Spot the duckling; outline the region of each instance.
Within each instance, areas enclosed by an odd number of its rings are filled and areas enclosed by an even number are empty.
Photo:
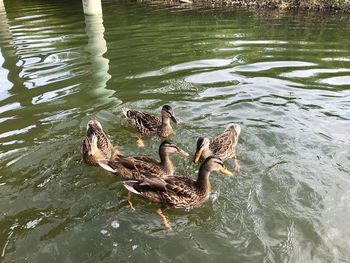
[[[197,141],[197,147],[196,152],[194,156],[193,162],[196,163],[200,160],[205,160],[209,156],[216,156],[220,158],[220,159],[224,161],[228,159],[232,158],[234,163],[236,173],[240,171],[240,166],[238,163],[236,155],[236,147],[241,130],[240,124],[230,123],[227,127],[222,134],[219,135],[212,139],[205,137],[199,137]]]
[[[128,180],[137,179],[141,179],[146,176],[159,177],[164,177],[173,175],[175,170],[174,166],[170,158],[170,155],[175,154],[185,157],[189,156],[189,154],[181,149],[172,142],[167,140],[166,140],[159,146],[159,151],[160,161],[144,156],[137,156],[131,157],[120,156],[115,160],[99,160],[97,161],[100,166],[106,170],[118,175],[124,179]],[[133,209],[130,192],[128,195],[128,200],[129,206]]]
[[[121,153],[115,148],[114,148],[112,144],[103,130],[102,125],[96,120],[90,120],[87,125],[87,130],[85,138],[81,141],[80,150],[82,159],[87,165],[94,166],[98,166],[97,159],[107,159],[114,158]]]
[[[170,118],[176,125],[177,121],[174,111],[171,106],[167,105],[163,105],[161,112],[161,121],[159,118],[143,112],[134,110],[131,110],[127,108],[122,108],[122,111],[129,123],[137,129],[137,135],[136,133],[137,141],[137,145],[140,147],[144,147],[144,143],[140,136],[144,135],[151,136],[167,137],[173,133],[173,130],[170,124]]]
[[[141,196],[149,201],[159,203],[166,207],[177,208],[192,208],[201,206],[208,199],[211,188],[209,178],[211,171],[218,171],[223,174],[228,176],[232,176],[232,173],[225,168],[222,161],[219,158],[211,156],[204,161],[200,167],[198,174],[197,181],[187,177],[172,176],[163,178],[155,177],[143,177],[142,179],[126,181],[123,182],[124,187],[131,192]],[[171,224],[164,215],[161,208],[157,208],[157,213],[163,220],[164,225],[168,228],[171,228]]]

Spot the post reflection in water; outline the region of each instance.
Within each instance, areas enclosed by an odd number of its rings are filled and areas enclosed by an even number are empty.
[[[11,36],[11,31],[10,33],[9,26],[6,11],[3,1],[4,0],[0,0],[0,34],[2,38],[6,38]]]
[[[109,60],[103,56],[107,51],[106,40],[105,42],[104,35],[105,29],[103,23],[103,17],[98,15],[94,16],[85,16],[86,32],[88,39],[88,43],[86,49],[89,54],[89,59],[91,63],[92,82],[89,86],[95,96],[98,96],[99,100],[102,100],[101,103],[105,103],[107,99],[109,100],[117,98],[111,98],[115,91],[106,89],[107,82],[112,76],[108,73],[109,69]]]
[[[9,90],[14,86],[12,82],[8,80],[8,76],[10,71],[7,69],[5,65],[6,61],[6,52],[5,47],[1,48],[0,46],[0,100],[2,100],[10,96]],[[2,0],[0,0],[0,39],[6,43],[6,47],[11,42],[12,36],[9,25],[6,10],[4,4]],[[1,113],[2,112],[6,111],[6,107],[2,107]],[[14,54],[13,50],[12,51]]]

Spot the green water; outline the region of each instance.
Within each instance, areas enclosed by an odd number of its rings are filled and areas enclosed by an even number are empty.
[[[4,0],[0,6],[0,262],[341,262],[350,261],[350,44],[350,16],[341,14],[258,12],[191,9],[145,5],[133,2],[103,1],[103,24],[101,18],[83,17],[81,1],[35,1]],[[203,207],[189,211],[167,209],[165,213],[172,222],[173,230],[165,230],[155,211],[156,206],[134,196],[135,211],[130,211],[126,201],[126,192],[118,178],[96,167],[92,168],[82,164],[79,154],[79,143],[85,132],[86,123],[91,119],[98,119],[114,142],[124,154],[146,154],[157,158],[158,139],[147,139],[144,150],[136,147],[133,129],[129,127],[120,110],[125,106],[158,114],[163,104],[171,104],[180,120],[172,140],[193,155],[196,138],[201,135],[211,136],[220,133],[230,121],[240,123],[242,130],[237,150],[242,171],[230,178],[214,173],[211,177],[212,193],[208,202]],[[190,158],[174,157],[178,174],[195,177],[198,166],[192,165]]]

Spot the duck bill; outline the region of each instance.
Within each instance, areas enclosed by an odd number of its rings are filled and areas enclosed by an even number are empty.
[[[226,169],[227,168],[222,167],[219,171],[221,173],[225,175],[226,176],[233,176],[233,173]]]
[[[172,121],[176,124],[178,123],[178,122],[174,114],[171,114],[171,117],[170,117]]]
[[[195,153],[194,157],[193,162],[196,163],[198,162],[201,156],[204,149],[205,148],[201,148]]]
[[[92,140],[93,136],[95,136],[95,134],[90,127],[87,131],[86,136],[86,137],[90,143]]]
[[[179,148],[177,154],[183,157],[187,157],[190,155],[188,153],[180,149]]]
[[[90,156],[92,156],[91,145],[91,144],[90,140],[87,136],[84,141],[84,145],[87,150],[87,154]]]

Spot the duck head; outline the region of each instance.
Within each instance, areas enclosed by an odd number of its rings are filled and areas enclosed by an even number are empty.
[[[193,162],[196,163],[198,162],[202,155],[203,151],[209,149],[210,141],[210,139],[206,137],[199,137],[197,140],[196,152],[194,156]]]
[[[170,118],[173,122],[177,124],[178,123],[176,118],[175,115],[174,111],[171,106],[167,105],[164,105],[162,108],[161,113],[163,118]]]

